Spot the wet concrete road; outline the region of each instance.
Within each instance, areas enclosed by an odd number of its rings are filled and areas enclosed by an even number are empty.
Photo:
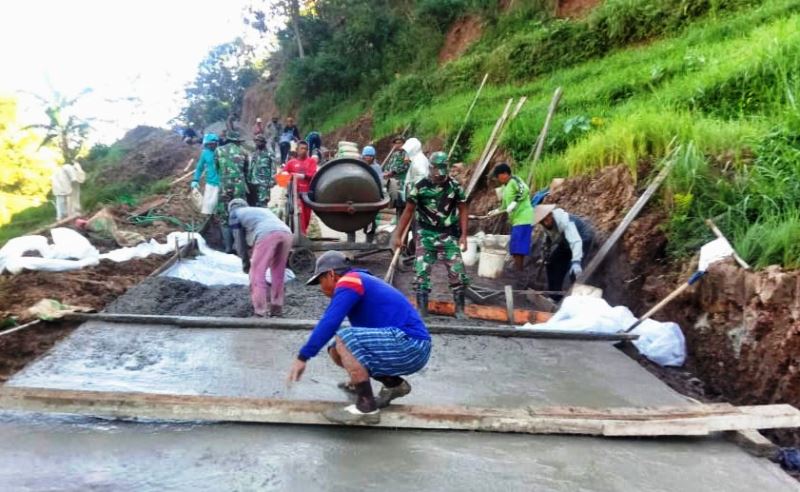
[[[455,432],[404,431],[263,425],[111,422],[97,419],[0,413],[0,490],[305,490],[612,491],[796,491],[798,484],[769,462],[751,457],[733,445],[716,439],[637,440],[558,436],[534,436]],[[323,358],[313,360],[304,381],[287,394],[283,387],[285,371],[306,333],[258,330],[184,330],[157,326],[103,325],[95,323],[83,326],[43,358],[19,373],[9,384],[61,388],[327,399],[342,399],[334,385],[342,374]],[[681,405],[685,400],[606,343],[442,336],[434,338],[434,355],[427,370],[411,379],[415,388],[407,403],[512,406],[525,405]]]

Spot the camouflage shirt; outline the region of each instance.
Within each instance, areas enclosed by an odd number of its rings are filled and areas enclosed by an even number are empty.
[[[441,232],[452,232],[454,227],[459,225],[459,218],[458,205],[466,201],[465,194],[460,184],[452,178],[448,176],[442,185],[435,184],[430,178],[424,178],[411,188],[407,197],[408,202],[414,203],[416,208],[415,216],[420,228]]]
[[[392,172],[399,182],[403,185],[409,168],[409,163],[405,162],[406,152],[401,149],[397,149],[391,156],[387,166],[387,171]]]
[[[265,186],[268,188],[272,188],[274,170],[273,166],[274,160],[274,155],[269,149],[257,150],[252,155],[250,161],[250,166],[248,180],[249,183],[254,185]]]
[[[247,181],[249,161],[249,157],[247,153],[241,146],[232,142],[217,149],[217,160],[220,179],[220,201],[228,202],[235,198],[247,199]]]

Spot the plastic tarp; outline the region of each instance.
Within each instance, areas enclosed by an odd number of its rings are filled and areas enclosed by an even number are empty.
[[[621,306],[612,307],[604,299],[585,296],[570,296],[565,298],[560,308],[548,322],[534,325],[526,324],[520,329],[578,332],[616,333],[626,330],[638,320],[627,307]],[[686,361],[686,344],[682,331],[676,323],[668,322],[658,322],[648,318],[631,332],[640,336],[633,343],[642,355],[661,366],[681,366]]]
[[[192,259],[181,260],[165,271],[162,275],[201,283],[208,286],[219,285],[249,285],[249,275],[243,272],[241,260],[238,256],[217,251],[208,247],[202,237],[196,236],[198,248],[201,255]],[[289,282],[295,278],[294,272],[287,268],[284,275],[284,281]],[[271,272],[267,269],[266,276],[267,283],[271,283]]]
[[[0,273],[7,271],[15,275],[24,270],[37,270],[54,272],[75,270],[90,266],[97,265],[101,256],[98,250],[83,236],[71,229],[65,228],[55,228],[50,231],[54,243],[49,243],[46,237],[38,235],[17,237],[9,241],[0,251]],[[22,256],[27,252],[36,252],[40,256]]]

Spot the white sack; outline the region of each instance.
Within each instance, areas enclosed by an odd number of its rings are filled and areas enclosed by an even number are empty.
[[[616,333],[626,330],[638,320],[627,307],[621,306],[611,307],[604,299],[584,296],[568,296],[564,300],[560,308],[548,322],[539,324],[525,324],[522,329],[577,332]],[[663,323],[652,320],[646,320],[631,332],[640,336],[634,343],[640,353],[652,361],[663,366],[680,366],[685,362],[686,354],[685,339],[678,325],[670,322]]]

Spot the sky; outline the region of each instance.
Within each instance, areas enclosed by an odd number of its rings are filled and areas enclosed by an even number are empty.
[[[82,116],[96,118],[94,142],[110,143],[138,124],[166,127],[169,120],[178,114],[184,87],[194,79],[198,65],[212,47],[232,40],[249,30],[242,20],[243,9],[252,0],[19,0],[4,6],[0,21],[0,43],[5,47],[0,75],[0,94],[16,94],[19,99],[19,117],[24,124],[45,123],[42,107],[29,93],[47,96],[55,91],[74,96],[87,87],[93,90],[81,100],[74,110]]]

